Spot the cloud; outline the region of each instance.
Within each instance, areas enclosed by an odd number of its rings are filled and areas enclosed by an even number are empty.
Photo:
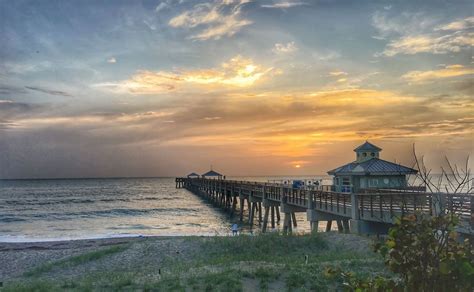
[[[39,92],[44,93],[51,95],[59,96],[72,97],[72,95],[64,91],[54,90],[49,89],[45,88],[30,86],[25,86],[25,88],[31,90]]]
[[[398,54],[404,54],[411,55],[419,53],[423,53],[444,54],[452,52],[458,52],[464,49],[469,48],[474,46],[474,33],[467,33],[459,31],[454,33],[441,36],[425,35],[409,36],[403,37],[395,41],[391,41],[383,52],[383,55],[390,56],[394,56]]]
[[[468,49],[474,47],[474,33],[468,30],[473,26],[474,18],[472,17],[442,25],[435,26],[435,20],[424,16],[418,13],[405,13],[400,16],[392,18],[388,18],[386,13],[376,12],[372,18],[372,24],[377,30],[379,35],[372,37],[379,39],[391,39],[382,53],[375,53],[375,57],[384,56],[394,56],[399,54],[412,55],[420,53],[445,54],[448,53],[459,52],[464,49]]]
[[[36,62],[20,63],[11,62],[5,61],[7,62],[1,62],[0,65],[0,72],[4,70],[4,71],[8,73],[21,74],[30,73],[34,73],[47,70],[52,68],[53,64],[51,62],[47,61]]]
[[[398,14],[395,16],[388,16],[391,14],[387,11],[377,11],[372,14],[371,23],[376,30],[378,34],[372,38],[380,39],[384,39],[388,37],[400,35],[413,35],[425,30],[430,29],[434,26],[435,20],[431,18],[426,17],[421,13],[410,13],[406,12]]]
[[[5,85],[0,85],[0,95],[6,95],[19,94],[23,94],[28,92],[22,87],[20,87]]]
[[[227,1],[217,1],[210,3],[197,4],[190,10],[186,11],[179,15],[172,18],[168,23],[171,27],[192,29],[197,32],[190,36],[191,39],[202,40],[214,39],[217,40],[224,36],[230,37],[241,30],[245,26],[252,24],[252,21],[242,18],[241,13],[242,5],[249,2],[248,0],[235,1],[229,0]]]
[[[470,17],[463,19],[452,22],[435,28],[435,30],[451,30],[456,31],[468,29],[474,27],[474,17]]]
[[[304,2],[290,1],[281,1],[275,2],[275,0],[273,4],[267,4],[261,5],[261,7],[266,8],[270,8],[283,9],[295,7],[305,5],[307,5],[308,4]]]
[[[165,2],[160,2],[155,8],[155,12],[158,13],[163,10],[169,8],[169,4],[168,1],[163,1]]]
[[[330,72],[329,75],[332,76],[344,76],[348,75],[348,73],[343,71],[332,71],[334,72]]]
[[[277,54],[288,54],[296,52],[298,49],[294,41],[283,44],[285,43],[276,43],[273,48],[272,51]]]
[[[403,75],[402,78],[407,80],[411,82],[417,83],[439,79],[449,78],[470,75],[474,74],[474,68],[467,68],[462,65],[451,65],[446,67],[442,69],[425,71],[411,71]]]
[[[225,160],[226,164],[241,163],[243,172],[257,159],[257,172],[264,172],[281,167],[292,161],[314,161],[322,171],[331,168],[324,163],[340,164],[334,160],[339,150],[334,150],[335,143],[342,142],[348,156],[341,158],[341,163],[352,157],[348,144],[368,138],[389,140],[409,146],[413,140],[421,138],[427,143],[441,143],[455,140],[457,149],[465,149],[472,143],[466,137],[473,136],[474,120],[471,116],[474,103],[470,98],[442,97],[438,98],[409,96],[382,90],[354,89],[322,91],[315,89],[301,92],[253,92],[259,98],[245,98],[246,94],[238,95],[197,93],[192,95],[182,94],[166,103],[148,104],[146,110],[135,109],[127,112],[88,113],[69,115],[63,112],[41,113],[3,118],[0,123],[8,132],[8,139],[0,139],[0,151],[8,151],[0,159],[7,158],[11,165],[26,165],[24,170],[41,168],[35,159],[45,158],[44,164],[49,173],[53,173],[51,165],[56,169],[83,167],[87,163],[91,163],[91,169],[82,173],[98,175],[93,171],[102,171],[102,175],[112,175],[109,169],[126,169],[137,176],[134,166],[152,168],[165,162],[164,173],[177,171],[175,160],[191,161],[184,168],[203,164],[208,165],[212,159]],[[4,174],[13,175],[13,168],[3,169]],[[325,162],[325,157],[330,157],[330,162]],[[173,156],[166,149],[173,149]],[[55,155],[46,155],[53,150]],[[310,162],[304,167],[312,167]]]
[[[262,78],[266,74],[274,68],[265,68],[256,64],[251,60],[238,55],[228,61],[221,64],[220,68],[216,68],[196,70],[186,70],[175,72],[170,72],[162,71],[156,72],[144,70],[138,72],[129,79],[118,83],[110,82],[96,84],[93,86],[110,89],[117,92],[126,92],[136,94],[159,94],[177,90],[179,88],[188,88],[191,86],[203,86],[209,88],[226,86],[239,87],[247,87],[251,86]]]
[[[219,120],[223,118],[222,117],[216,116],[214,117],[204,117],[203,119],[207,121]]]
[[[317,60],[325,62],[327,61],[331,61],[337,59],[341,57],[340,53],[335,51],[328,51],[324,52],[313,52],[311,56]]]
[[[116,63],[117,61],[115,57],[112,57],[108,59],[107,62],[110,63]]]

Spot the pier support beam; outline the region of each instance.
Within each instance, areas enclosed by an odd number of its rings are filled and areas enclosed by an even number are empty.
[[[310,221],[311,234],[312,233],[317,233],[318,231],[318,229],[319,221]]]
[[[253,229],[254,219],[255,211],[256,207],[256,203],[250,203],[251,205],[250,211],[249,218],[250,229]]]
[[[343,229],[342,220],[336,220],[337,225],[338,229],[338,232],[342,233],[343,231]]]
[[[290,213],[292,214],[292,219],[293,225],[296,229],[297,225],[297,222],[295,212]]]
[[[344,219],[342,220],[344,231],[345,233],[349,233],[350,232],[349,223],[349,219]]]
[[[245,206],[244,201],[244,197],[241,195],[239,195],[240,205],[240,222],[243,222],[244,204]]]
[[[272,229],[275,229],[275,208],[276,208],[275,206],[271,206],[271,225]]]
[[[268,225],[268,220],[271,212],[271,226],[273,230],[275,227],[275,209],[280,204],[278,203],[264,198],[261,203],[262,208],[263,206],[264,212],[264,216],[263,221],[262,232],[266,232]]]
[[[271,207],[266,206],[265,208],[265,212],[263,220],[262,232],[265,233],[267,228],[268,222],[269,212],[269,208]]]
[[[331,230],[332,226],[332,220],[329,220],[327,221],[326,230],[324,231],[329,232]]]
[[[237,197],[236,196],[232,196],[232,202],[231,217],[233,217],[236,211],[237,199]]]
[[[291,213],[284,213],[284,218],[283,231],[285,234],[293,232],[292,231]]]

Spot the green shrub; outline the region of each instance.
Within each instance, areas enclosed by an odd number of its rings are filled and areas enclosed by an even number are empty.
[[[407,288],[419,291],[470,291],[474,285],[474,250],[469,241],[459,242],[455,228],[458,223],[458,219],[453,213],[445,216],[431,217],[421,214],[415,214],[404,217],[396,222],[394,227],[390,230],[388,238],[384,245],[379,246],[378,250],[386,259],[386,265],[394,272],[401,276]]]

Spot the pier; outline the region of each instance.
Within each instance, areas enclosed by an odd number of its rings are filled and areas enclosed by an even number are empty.
[[[283,215],[283,232],[290,233],[297,224],[295,213],[305,212],[312,232],[317,232],[319,221],[326,221],[326,231],[330,231],[334,221],[340,232],[349,232],[361,234],[386,234],[396,219],[417,212],[421,212],[431,216],[439,216],[448,211],[454,212],[460,216],[461,221],[458,227],[458,232],[472,236],[474,232],[474,201],[471,195],[455,194],[436,194],[411,190],[368,189],[357,193],[334,192],[323,190],[312,190],[296,188],[285,184],[217,179],[179,177],[175,179],[177,188],[183,188],[213,203],[227,212],[232,216],[238,215],[241,222],[244,222],[244,210],[248,211],[246,220],[252,228],[257,222],[262,232],[266,232],[270,225],[273,229]]]

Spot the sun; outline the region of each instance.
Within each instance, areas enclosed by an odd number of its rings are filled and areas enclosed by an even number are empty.
[[[301,165],[297,164],[296,166],[295,164],[295,168],[301,168]]]

